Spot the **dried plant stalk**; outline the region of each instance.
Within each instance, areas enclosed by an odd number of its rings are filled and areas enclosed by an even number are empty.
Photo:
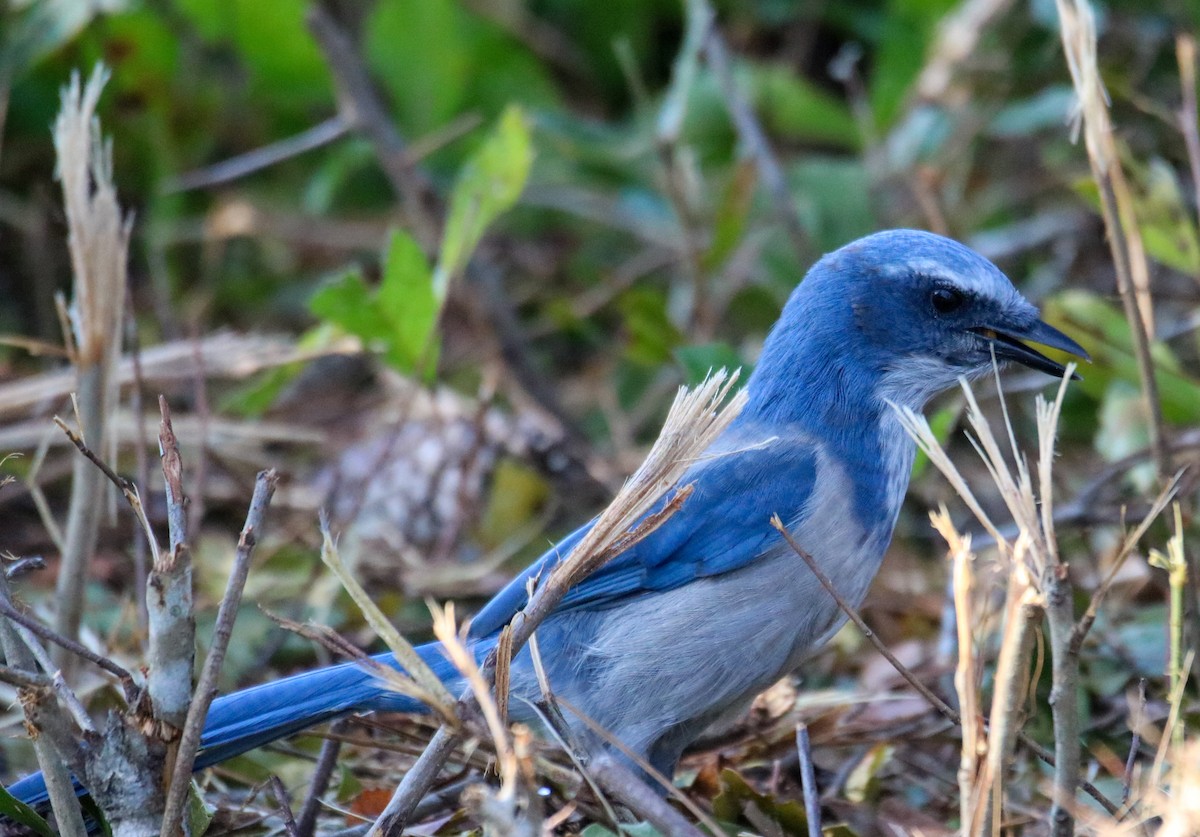
[[[973,835],[998,834],[1003,798],[1003,782],[1004,768],[1011,760],[1020,722],[1021,707],[1025,699],[1028,682],[1030,653],[1035,635],[1034,629],[1042,611],[1041,598],[1023,567],[1018,564],[1010,576],[1006,602],[1005,626],[995,676],[995,689],[989,719],[989,742],[977,790],[985,798],[972,800],[974,817],[966,833]]]
[[[1133,336],[1133,347],[1138,366],[1151,445],[1160,481],[1165,481],[1171,469],[1150,345],[1155,333],[1148,263],[1134,211],[1133,199],[1119,159],[1108,111],[1108,99],[1101,80],[1097,60],[1097,39],[1093,12],[1087,0],[1057,0],[1062,42],[1069,71],[1079,100],[1074,130],[1075,136],[1082,129],[1093,177],[1099,189],[1102,211],[1117,278],[1117,286]]]
[[[109,72],[101,65],[94,71],[85,88],[76,73],[62,95],[62,107],[53,129],[59,177],[62,183],[70,253],[74,279],[71,318],[76,379],[84,440],[97,452],[106,450],[108,417],[116,405],[115,367],[120,349],[121,322],[124,309],[130,224],[121,212],[113,182],[111,145],[102,141],[95,111]],[[75,461],[64,549],[57,584],[57,630],[71,640],[78,637],[88,559],[95,546],[104,476],[82,457]],[[66,667],[74,662],[72,657],[59,650],[58,663]]]
[[[974,590],[973,557],[970,536],[960,536],[944,506],[937,512],[931,514],[931,523],[949,544],[957,634],[958,651],[954,682],[958,696],[962,731],[959,776],[961,823],[975,822],[978,800],[982,798],[979,791],[979,759],[986,751],[987,744],[983,729],[978,686],[978,670],[973,632],[976,621],[973,602]]]

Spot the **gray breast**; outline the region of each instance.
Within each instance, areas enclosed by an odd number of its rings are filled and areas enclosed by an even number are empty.
[[[827,639],[843,621],[837,606],[799,556],[785,545],[776,545],[754,563],[737,571],[696,581],[670,591],[643,596],[601,612],[573,612],[553,618],[538,632],[547,634],[544,646],[559,649],[561,658],[547,663],[552,688],[641,754],[669,761],[711,722],[742,710],[753,697],[794,668],[813,647]],[[864,531],[850,511],[851,483],[833,459],[820,458],[818,487],[792,528],[795,537],[835,581],[841,594],[856,605],[861,601],[876,572],[886,540]],[[665,735],[672,740],[664,753],[660,745]]]

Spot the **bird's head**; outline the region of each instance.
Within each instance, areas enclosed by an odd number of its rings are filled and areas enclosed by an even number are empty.
[[[929,232],[895,230],[872,235],[847,245],[825,259],[847,307],[860,345],[856,354],[881,372],[881,387],[896,400],[918,407],[934,394],[952,386],[960,376],[973,377],[990,371],[993,361],[1017,363],[1058,377],[1065,372],[1064,366],[1028,344],[1035,343],[1088,359],[1086,351],[1074,340],[1041,320],[1037,309],[1025,299],[995,265],[966,246]]]
[[[759,376],[764,400],[779,403],[780,386],[795,393],[799,383],[762,380],[781,377],[771,370],[790,369],[792,374],[808,375],[813,367],[838,366],[843,388],[863,387],[875,396],[918,409],[932,396],[954,386],[959,377],[972,378],[990,371],[993,362],[1013,362],[1059,377],[1065,367],[1028,344],[1035,343],[1088,359],[1086,351],[1074,340],[1040,319],[1038,310],[1023,297],[995,265],[966,246],[932,233],[895,229],[861,238],[824,257],[815,265],[793,295],[775,332],[764,347]]]

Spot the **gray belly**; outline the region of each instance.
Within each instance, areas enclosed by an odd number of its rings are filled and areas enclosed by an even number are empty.
[[[783,543],[740,570],[691,582],[673,590],[642,595],[602,610],[568,612],[549,618],[537,632],[551,688],[661,771],[670,773],[684,748],[714,722],[741,711],[754,696],[797,667],[806,654],[829,637],[845,620],[837,605],[800,557]],[[877,571],[889,538],[903,488],[891,492],[890,507],[865,511],[874,526],[867,532],[851,512],[852,482],[836,462],[822,455],[818,466],[820,479],[790,527],[799,544],[813,555],[843,597],[855,605],[860,604]],[[515,661],[513,682],[516,693],[536,700],[537,689],[527,651]],[[763,526],[771,511],[763,510]]]
[[[714,722],[741,712],[752,698],[798,666],[806,654],[829,637],[845,619],[802,559],[789,550],[777,551],[736,572],[697,581],[671,591],[646,595],[605,611],[568,613],[548,620],[537,634],[552,689],[659,769],[669,772],[684,748]],[[867,554],[861,549],[822,564],[842,595],[854,604],[860,603],[879,565],[881,546]],[[519,658],[513,674],[517,690],[529,699],[537,695],[527,654]]]

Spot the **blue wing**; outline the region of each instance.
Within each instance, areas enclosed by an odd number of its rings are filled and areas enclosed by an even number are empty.
[[[700,578],[723,574],[744,567],[769,549],[780,537],[769,522],[775,512],[788,522],[800,516],[814,488],[818,458],[812,444],[805,441],[777,439],[760,447],[711,457],[690,468],[678,484],[694,483],[694,492],[665,523],[632,548],[619,555],[568,592],[558,610],[607,607],[628,598],[649,592],[670,590]],[[502,590],[473,618],[471,636],[485,637],[501,629],[526,602],[527,579],[546,572],[567,555],[592,526],[594,520],[569,535]],[[650,513],[658,510],[668,501],[665,497]]]

